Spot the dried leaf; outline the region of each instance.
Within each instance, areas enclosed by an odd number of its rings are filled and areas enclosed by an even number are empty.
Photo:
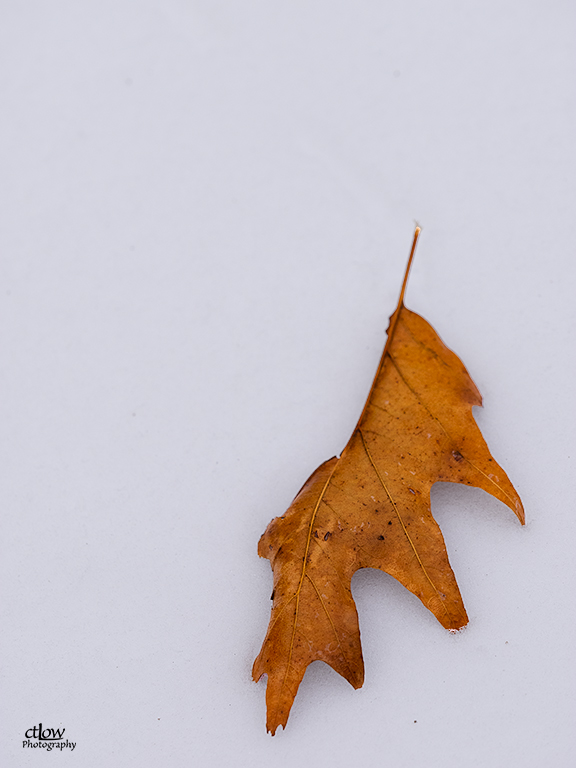
[[[343,453],[322,464],[307,481],[286,513],[271,522],[259,542],[258,554],[270,560],[274,575],[273,606],[267,635],[253,668],[254,681],[267,674],[267,728],[273,735],[279,725],[284,726],[307,666],[314,660],[323,660],[350,682],[354,688],[362,687],[364,672],[357,613],[350,586],[353,572],[364,567],[383,569],[416,595],[447,630],[457,630],[467,624],[467,614],[448,558],[442,533],[430,510],[430,487],[437,481],[457,482],[480,487],[509,506],[524,523],[522,503],[504,471],[493,459],[472,414],[472,406],[482,404],[480,394],[459,358],[444,345],[434,330],[423,318],[405,308],[402,300],[419,232],[417,227],[397,309],[391,317],[387,342],[364,411]]]

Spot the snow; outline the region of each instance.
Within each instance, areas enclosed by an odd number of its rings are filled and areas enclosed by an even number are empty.
[[[575,202],[574,4],[568,2],[375,0],[335,1],[127,0],[27,0],[5,5],[0,33],[2,259],[0,263],[1,619],[3,765],[36,766],[40,750],[22,747],[25,731],[41,723],[77,745],[54,758],[63,766],[266,766],[466,768],[571,768],[575,762],[574,429],[575,262],[570,222]],[[416,219],[423,227],[405,304],[426,318],[464,362],[485,399],[475,414],[493,454],[512,479],[527,509],[524,529],[506,507],[479,490],[438,483],[432,498],[471,621],[465,632],[448,634],[416,598],[385,574],[362,570],[353,579],[366,665],[366,684],[357,692],[321,662],[308,668],[285,732],[265,734],[265,681],[251,682],[251,665],[266,632],[272,586],[269,562],[257,559],[257,541],[273,516],[282,515],[311,471],[343,448],[364,406],[397,299]]]

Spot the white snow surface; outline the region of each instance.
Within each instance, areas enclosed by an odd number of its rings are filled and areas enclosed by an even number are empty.
[[[575,349],[576,6],[567,0],[355,0],[81,0],[2,2],[0,33],[0,213],[0,655],[2,674],[1,765],[127,768],[210,766],[361,768],[572,768],[576,762],[574,411]],[[269,562],[257,558],[257,541],[272,517],[282,514],[311,471],[343,448],[365,402],[399,290],[416,220],[423,228],[405,304],[426,318],[464,362],[485,399],[475,414],[488,444],[523,498],[528,523],[523,529],[508,508],[481,491],[444,483],[433,487],[433,503],[471,620],[464,632],[448,634],[413,595],[380,571],[362,570],[353,579],[366,666],[366,685],[357,691],[321,662],[308,668],[285,731],[265,733],[265,682],[252,683],[250,670],[268,625],[272,582]],[[28,728],[62,728],[76,747],[51,757],[23,744]]]

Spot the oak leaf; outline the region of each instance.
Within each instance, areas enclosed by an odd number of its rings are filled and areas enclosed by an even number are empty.
[[[507,475],[492,457],[472,414],[472,407],[482,403],[480,394],[459,358],[444,345],[434,330],[423,318],[407,309],[402,302],[419,232],[417,227],[398,305],[390,320],[387,342],[364,410],[344,452],[321,465],[306,482],[285,514],[272,520],[259,542],[258,555],[270,560],[274,577],[273,604],[269,627],[261,651],[253,666],[254,681],[267,674],[267,728],[273,735],[279,725],[285,727],[291,707],[307,666],[316,659],[326,662],[357,689],[363,685],[364,671],[357,612],[351,591],[351,577],[359,568],[377,568],[391,575],[421,600],[447,630],[458,630],[468,623],[467,616],[439,527],[431,513],[430,488],[437,481],[457,482],[482,488],[512,509],[523,524],[523,506]]]

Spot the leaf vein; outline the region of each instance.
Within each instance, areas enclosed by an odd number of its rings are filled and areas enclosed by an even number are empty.
[[[361,430],[358,430],[363,444],[364,449],[369,460],[389,499],[393,506],[398,519],[422,570],[429,583],[440,598],[440,592],[433,582],[428,573],[408,532],[397,506],[372,457]],[[449,615],[445,605],[441,598],[440,602],[447,615]]]
[[[508,493],[495,481],[463,454],[452,437],[438,418],[434,416],[424,402],[420,398],[419,394],[408,382],[402,373],[393,357],[389,354],[390,359],[397,371],[401,379],[417,400],[420,405],[425,409],[432,419],[436,421],[444,432],[454,447],[466,461],[471,466],[481,474],[495,486],[516,507],[516,501],[510,497]]]
[[[350,673],[353,678],[354,676],[353,671],[350,665],[342,647],[336,628],[333,622],[329,612],[319,591],[315,583],[309,574],[305,574],[311,583],[316,593],[328,619],[330,623],[336,639],[337,644],[341,651],[343,658]]]
[[[295,633],[298,621],[299,603],[302,586],[306,573],[306,562],[311,542],[312,530],[317,513],[321,502],[332,477],[337,464],[335,464],[328,477],[319,496],[311,516],[304,555],[301,575],[297,590],[295,594],[296,600],[296,604],[293,627],[290,644],[289,656],[285,674],[282,686],[284,689],[288,675],[288,671],[290,667],[293,653]]]

